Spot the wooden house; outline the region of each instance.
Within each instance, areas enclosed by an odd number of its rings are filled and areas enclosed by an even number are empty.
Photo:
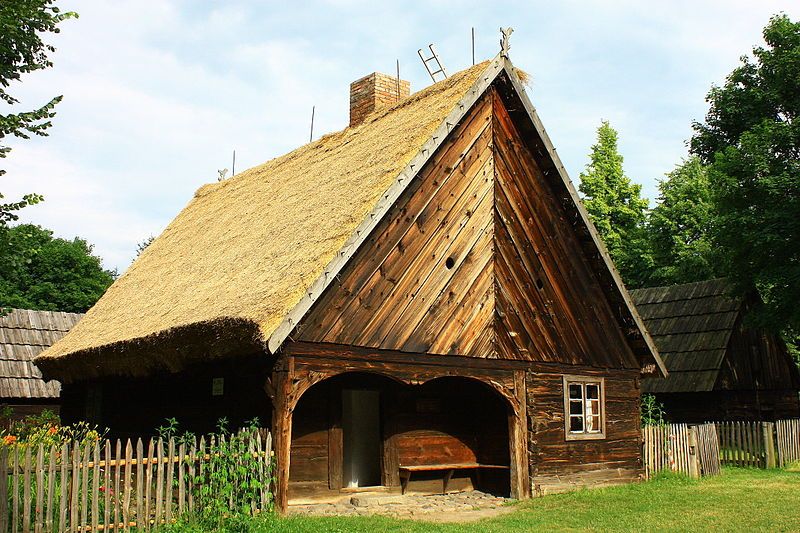
[[[652,336],[669,371],[668,379],[644,379],[642,385],[643,392],[652,393],[664,405],[668,419],[678,422],[695,422],[725,420],[756,420],[769,421],[800,416],[800,374],[783,341],[776,335],[747,325],[746,312],[753,303],[751,299],[731,296],[731,284],[722,279],[693,283],[635,290],[630,293]]]
[[[60,384],[56,381],[45,382],[40,371],[33,363],[33,359],[45,349],[64,336],[78,321],[84,315],[75,313],[15,309],[11,309],[4,313],[0,313],[0,405],[10,407],[12,419],[20,419],[47,409],[57,414],[60,406]]]
[[[657,352],[587,215],[509,59],[500,55],[409,96],[407,84],[381,74],[370,75],[351,84],[351,126],[224,181],[201,187],[189,204],[63,340],[36,360],[48,375],[64,381],[64,417],[93,416],[116,432],[150,432],[166,416],[176,416],[186,428],[203,431],[224,414],[234,425],[254,416],[271,422],[276,452],[276,502],[284,510],[290,498],[377,486],[413,491],[476,486],[523,498],[546,491],[639,479],[641,473],[639,413],[640,376],[666,373]]]

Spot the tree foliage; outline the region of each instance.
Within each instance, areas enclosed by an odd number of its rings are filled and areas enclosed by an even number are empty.
[[[710,231],[713,219],[713,205],[707,169],[696,155],[684,161],[658,183],[660,192],[657,204],[649,214],[648,231],[653,261],[653,269],[647,284],[652,286],[694,282],[713,278],[721,275],[718,253],[711,241]]]
[[[76,238],[71,241],[53,237],[52,231],[33,225],[26,224],[7,228],[7,239],[0,241],[0,307],[8,307],[76,312],[85,312],[94,304],[113,281],[115,273],[103,269],[99,258],[92,254],[92,247],[84,239]]]
[[[634,287],[641,286],[647,278],[652,265],[645,228],[648,200],[641,198],[641,186],[632,182],[623,172],[623,158],[618,149],[618,134],[607,121],[603,121],[597,131],[597,142],[591,147],[590,160],[580,178],[581,182],[579,187],[585,206],[625,283]]]
[[[759,323],[775,330],[800,330],[800,189],[800,74],[800,25],[781,15],[772,18],[763,31],[766,47],[754,47],[753,58],[742,57],[740,66],[731,73],[723,86],[712,88],[707,97],[710,107],[704,123],[694,123],[695,134],[691,141],[691,151],[709,165],[709,176],[715,209],[713,231],[714,244],[725,252],[728,273],[742,291],[756,286],[765,304],[755,315]]]
[[[23,75],[53,66],[49,56],[56,49],[42,40],[43,34],[59,32],[58,24],[67,18],[78,17],[74,12],[63,13],[54,4],[56,0],[3,0],[0,4],[0,100],[11,106],[20,102],[7,91],[10,85],[21,80]],[[0,115],[0,158],[6,158],[11,149],[3,142],[7,135],[27,139],[32,135],[46,136],[51,124],[51,120],[55,115],[55,107],[61,100],[63,96],[56,96],[38,109]],[[4,197],[0,192],[0,227],[17,218],[15,212],[24,207],[41,201],[42,197],[37,194],[27,194],[20,200],[12,202],[2,202]],[[5,175],[5,170],[0,169],[0,176]]]

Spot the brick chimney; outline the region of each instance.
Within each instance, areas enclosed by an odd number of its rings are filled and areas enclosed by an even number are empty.
[[[397,77],[375,72],[355,81],[350,84],[350,127],[361,124],[369,114],[380,109],[394,104],[410,95],[410,81],[400,80],[398,93]]]

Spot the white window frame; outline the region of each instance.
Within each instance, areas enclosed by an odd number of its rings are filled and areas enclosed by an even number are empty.
[[[564,410],[564,419],[565,437],[567,441],[574,440],[598,440],[606,438],[605,382],[603,377],[596,377],[572,375],[563,375],[563,382]],[[586,426],[587,413],[586,394],[586,384],[596,384],[599,388],[599,407],[600,427],[598,431],[587,431]],[[570,431],[570,424],[571,418],[569,388],[570,385],[580,385],[582,392],[581,402],[582,406],[582,414],[574,416],[580,416],[583,420],[583,431]]]

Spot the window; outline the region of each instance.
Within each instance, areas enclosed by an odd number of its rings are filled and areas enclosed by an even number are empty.
[[[600,439],[605,438],[604,392],[604,378],[594,378],[579,376],[564,376],[565,431],[567,440],[592,439]]]

